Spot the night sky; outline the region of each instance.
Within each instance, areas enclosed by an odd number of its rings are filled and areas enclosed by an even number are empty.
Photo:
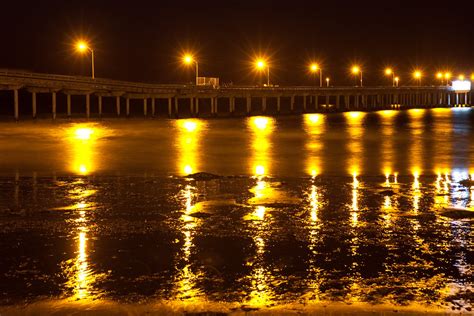
[[[329,75],[335,85],[353,83],[347,69],[355,60],[364,66],[365,84],[384,84],[389,79],[382,76],[385,65],[392,65],[405,83],[414,67],[421,67],[432,82],[435,70],[449,68],[456,75],[462,71],[469,76],[474,70],[474,31],[473,12],[468,1],[426,2],[381,1],[374,3],[363,1],[286,1],[284,6],[282,1],[148,1],[43,1],[10,1],[2,4],[0,23],[2,42],[0,49],[0,67],[61,74],[89,75],[90,59],[74,52],[72,44],[76,38],[89,39],[96,52],[96,77],[163,83],[179,83],[192,81],[193,71],[180,65],[178,57],[183,50],[196,51],[202,75],[220,77],[222,82],[250,84],[258,81],[250,65],[253,56],[259,53],[270,57],[272,82],[283,85],[313,83],[307,71],[307,65],[312,58],[323,63],[325,75]]]

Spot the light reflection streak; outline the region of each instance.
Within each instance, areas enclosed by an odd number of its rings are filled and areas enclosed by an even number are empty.
[[[200,169],[200,143],[203,136],[203,131],[205,131],[206,126],[203,121],[194,119],[184,119],[175,121],[174,123],[177,130],[177,143],[178,159],[178,171],[180,175],[187,175],[198,172]]]
[[[253,267],[250,277],[252,289],[246,302],[247,305],[258,308],[267,306],[271,303],[272,297],[268,283],[268,272],[263,257],[265,252],[266,242],[266,228],[268,224],[266,202],[270,201],[278,195],[273,187],[267,182],[266,177],[269,173],[270,155],[271,147],[270,136],[274,129],[275,124],[274,119],[266,117],[252,117],[247,122],[248,129],[251,131],[251,146],[252,156],[250,165],[252,174],[256,182],[250,190],[253,194],[253,197],[249,199],[248,203],[254,205],[252,214],[246,215],[243,219],[252,221],[254,234],[253,239],[256,249],[256,256],[248,264]]]
[[[313,177],[314,177],[320,174],[322,169],[322,153],[323,145],[320,137],[324,134],[325,128],[325,122],[326,116],[322,114],[306,114],[304,117],[304,128],[308,136],[306,139],[306,165],[307,173]]]
[[[97,158],[98,154],[98,140],[103,136],[106,131],[105,128],[95,123],[78,123],[66,129],[66,136],[65,138],[71,151],[71,156],[69,168],[70,171],[76,174],[83,175],[88,175],[94,172],[98,167],[99,158]]]
[[[409,109],[408,112],[410,119],[409,125],[410,129],[411,137],[410,155],[410,159],[412,174],[420,174],[423,169],[423,161],[422,152],[423,154],[422,138],[424,126],[423,117],[425,114],[425,109]]]
[[[348,153],[348,162],[347,160],[348,170],[349,174],[358,176],[357,175],[361,174],[361,167],[362,147],[363,127],[362,123],[366,113],[362,112],[345,112],[344,115],[346,119],[347,123],[347,128],[349,135],[349,141],[347,145]]]
[[[399,111],[395,110],[385,110],[376,112],[380,115],[382,121],[381,132],[383,136],[381,157],[383,161],[383,170],[386,177],[392,173],[394,168],[393,164],[394,156],[393,140],[394,134],[394,119]]]

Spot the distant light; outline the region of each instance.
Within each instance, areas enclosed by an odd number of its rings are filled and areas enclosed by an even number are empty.
[[[450,72],[446,72],[444,75],[445,79],[450,79],[451,77],[451,73]]]
[[[358,66],[353,66],[351,72],[352,70],[352,73],[356,74],[360,72],[360,67]]]
[[[310,66],[310,71],[313,72],[317,72],[315,71],[319,70],[319,65],[316,63],[312,63]]]
[[[438,79],[442,79],[443,78],[443,74],[440,72],[439,71],[436,75],[436,76]]]
[[[391,75],[393,72],[394,71],[390,68],[386,68],[385,70],[385,74],[387,75]]]
[[[459,77],[459,80],[463,81],[465,78],[466,77],[462,74],[460,75],[459,75],[458,79]]]
[[[266,68],[267,64],[265,60],[260,58],[256,60],[255,65],[257,69],[261,70],[265,68]]]
[[[398,83],[400,79],[399,77],[395,77],[394,80]]]
[[[190,64],[194,62],[194,58],[193,55],[189,54],[185,54],[183,57],[183,63],[188,64]]]
[[[456,81],[452,81],[452,89],[457,92],[466,92],[466,93],[471,91],[471,82],[466,80],[454,80]]]
[[[422,72],[418,70],[414,71],[413,75],[416,79],[420,79],[422,76]]]
[[[192,121],[185,121],[183,124],[184,128],[189,132],[191,132],[195,131],[197,127],[197,123]]]
[[[254,123],[257,128],[261,130],[265,130],[267,127],[269,121],[268,118],[262,117],[258,117],[254,119]]]
[[[89,49],[89,47],[88,43],[82,40],[81,40],[76,43],[76,48],[79,52],[83,52]]]

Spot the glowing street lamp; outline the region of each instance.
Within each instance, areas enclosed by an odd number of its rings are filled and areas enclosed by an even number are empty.
[[[465,76],[462,74],[461,75],[460,74],[458,78],[460,79],[458,80],[464,81],[465,80]]]
[[[270,79],[269,81],[270,76],[269,71],[269,66],[265,59],[260,58],[255,61],[255,65],[256,69],[260,71],[264,71],[266,68],[267,76],[267,86],[271,85],[270,84]]]
[[[94,55],[94,51],[85,40],[79,40],[76,44],[76,50],[81,53],[83,53],[89,51],[91,54],[91,59],[92,75],[93,80],[95,77],[95,66]]]
[[[449,79],[451,78],[451,74],[450,72],[446,72],[444,75],[444,77],[446,81],[446,85],[449,85]]]
[[[394,71],[390,68],[386,68],[385,71],[385,75],[390,76],[391,74],[392,78],[392,86],[395,86],[395,75]]]
[[[192,54],[186,53],[188,54],[183,55],[182,60],[185,65],[192,65],[194,62],[195,66],[195,76],[196,76],[195,80],[195,84],[198,85],[199,69],[197,60],[196,60]]]
[[[324,80],[326,80],[327,87],[329,87],[330,82],[330,78],[328,77]]]
[[[399,86],[399,82],[400,78],[398,76],[394,78],[395,86],[398,87]]]
[[[414,71],[413,75],[416,80],[418,81],[418,85],[421,86],[421,84],[422,72],[418,70]]]
[[[354,65],[351,70],[354,75],[360,74],[360,85],[362,88],[363,84],[363,73],[360,67],[356,65]]]
[[[441,81],[441,85],[443,85],[444,81],[444,77],[443,73],[439,72],[436,74],[436,78],[440,80]]]
[[[322,68],[316,63],[312,63],[310,66],[310,71],[315,74],[319,70],[320,87],[322,87]]]

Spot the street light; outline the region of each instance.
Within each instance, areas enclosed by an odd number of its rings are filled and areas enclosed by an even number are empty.
[[[446,81],[446,85],[449,85],[449,79],[451,78],[451,74],[450,72],[446,72],[444,75],[444,77]]]
[[[269,66],[265,59],[261,58],[258,58],[255,62],[255,66],[257,70],[262,71],[266,69],[267,73],[267,86],[271,85],[270,84],[270,79],[269,81],[270,76],[269,71]]]
[[[322,86],[322,68],[316,63],[312,63],[310,66],[310,71],[315,74],[319,69],[320,86],[321,88]]]
[[[388,76],[390,76],[391,74],[392,78],[392,86],[395,86],[395,75],[394,71],[390,68],[386,68],[385,70],[385,74]]]
[[[326,80],[327,87],[329,87],[330,79],[328,76],[325,80]]]
[[[363,84],[363,73],[360,67],[356,65],[354,65],[351,70],[354,75],[358,75],[356,74],[360,73],[360,85],[362,88]]]
[[[87,51],[91,52],[91,59],[92,75],[93,80],[95,77],[95,68],[94,55],[94,51],[85,40],[79,40],[76,44],[76,50],[81,53],[83,53]]]
[[[465,80],[465,76],[462,74],[461,75],[460,74],[458,78],[460,79],[458,80],[464,81]]]
[[[195,82],[196,86],[198,85],[199,69],[197,60],[196,60],[192,54],[186,53],[188,54],[184,54],[182,58],[184,64],[187,65],[195,64],[195,77],[196,75]]]
[[[399,81],[400,79],[398,76],[394,78],[396,88],[397,87],[399,86]]]
[[[442,86],[444,82],[444,77],[443,73],[439,72],[436,74],[436,78],[440,79],[441,83]]]
[[[422,72],[418,70],[415,70],[413,74],[414,77],[417,81],[418,79],[418,85],[421,86],[421,82]]]

